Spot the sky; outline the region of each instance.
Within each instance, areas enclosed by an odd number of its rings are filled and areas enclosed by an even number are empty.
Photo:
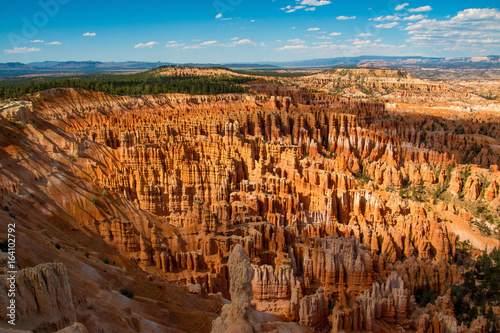
[[[129,0],[2,0],[0,19],[0,62],[77,61],[140,61],[186,63],[216,63],[285,61],[366,55],[454,57],[500,55],[500,2],[496,0],[443,0],[439,1],[419,0],[388,1],[342,0],[198,0],[183,1],[157,0],[143,1]]]

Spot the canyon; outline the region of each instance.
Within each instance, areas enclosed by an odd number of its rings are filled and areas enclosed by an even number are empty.
[[[121,96],[76,89],[52,89],[33,94],[25,101],[5,106],[0,114],[0,220],[16,224],[18,274],[26,291],[21,292],[24,306],[20,314],[37,320],[20,320],[20,329],[39,332],[66,330],[102,332],[487,332],[483,316],[466,325],[456,319],[450,289],[462,281],[463,268],[458,262],[465,241],[478,253],[499,246],[500,124],[495,110],[475,108],[474,114],[424,112],[433,103],[463,93],[443,83],[417,79],[402,71],[357,69],[351,80],[376,90],[394,90],[377,100],[356,92],[345,96],[330,93],[347,77],[336,70],[274,82],[261,77],[247,84],[248,94],[198,95],[169,94]],[[157,75],[199,76],[201,70],[174,70]],[[32,299],[45,298],[56,310],[48,316],[43,304]],[[34,274],[43,275],[46,284],[32,287]],[[486,105],[484,99],[471,95],[467,103]],[[228,75],[224,70],[213,69],[205,75]],[[0,288],[0,304],[5,304],[6,290]],[[129,298],[120,289],[126,287],[135,293]],[[427,294],[434,295],[432,302],[424,302]],[[412,110],[423,100],[427,102],[418,110]]]

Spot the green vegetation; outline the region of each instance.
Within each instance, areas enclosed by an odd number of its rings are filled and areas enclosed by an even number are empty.
[[[498,332],[500,329],[498,322],[498,317],[492,309],[498,306],[500,299],[500,289],[497,287],[500,286],[500,250],[495,249],[490,253],[484,252],[475,262],[473,266],[463,275],[464,282],[460,285],[452,287],[452,297],[456,316],[460,323],[464,322],[469,325],[475,319],[482,314],[488,321],[487,332]]]
[[[208,77],[210,76],[188,77],[169,76],[155,75],[152,71],[134,74],[118,75],[107,74],[89,75],[67,77],[45,77],[8,79],[0,81],[0,99],[5,99],[20,98],[26,95],[53,88],[72,88],[92,90],[111,94],[136,96],[146,94],[172,93],[201,94],[243,93],[247,90],[239,85],[253,80],[253,78],[247,77],[226,76]]]
[[[284,72],[281,70],[235,70],[234,72],[239,74],[250,75],[260,76],[273,77],[281,77],[292,78],[306,76],[311,75],[311,73],[309,72]]]
[[[335,302],[332,298],[330,301],[329,299],[329,313],[332,314],[335,307]]]
[[[426,193],[423,184],[417,185],[419,186],[412,185],[408,187],[409,186],[404,186],[400,188],[399,195],[404,199],[409,199],[421,202],[425,202],[426,200]]]
[[[361,184],[364,184],[370,181],[371,179],[369,175],[364,171],[366,170],[361,169],[356,173],[354,175],[355,178],[360,180]]]
[[[415,299],[419,307],[425,307],[429,304],[434,304],[438,296],[436,292],[435,292],[427,283],[419,293],[415,293]]]
[[[469,165],[465,167],[460,171],[460,173],[461,177],[464,183],[466,182],[471,173],[471,166]]]
[[[481,151],[482,150],[482,146],[476,143],[475,143],[467,148],[466,149],[464,155],[464,162],[462,163],[466,164],[473,163],[475,158],[476,158]]]
[[[466,203],[466,209],[471,212],[474,216],[471,223],[477,227],[483,235],[488,236],[493,236],[497,238],[500,238],[499,228],[500,224],[500,208],[494,209],[489,208],[488,203],[482,200],[477,200],[476,202]]]
[[[490,91],[488,95],[484,94],[476,94],[479,96],[485,99],[490,100],[499,100],[500,98],[500,96],[497,95],[493,95]]]

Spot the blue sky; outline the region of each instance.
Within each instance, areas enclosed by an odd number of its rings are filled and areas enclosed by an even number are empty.
[[[306,59],[366,55],[413,55],[447,57],[479,56],[500,54],[500,13],[498,0],[477,0],[473,1],[453,0],[432,1],[408,0],[399,1],[279,0],[222,0],[192,1],[72,0],[3,0],[0,21],[0,62],[69,61],[95,60],[100,61],[143,61],[215,63],[300,60]]]

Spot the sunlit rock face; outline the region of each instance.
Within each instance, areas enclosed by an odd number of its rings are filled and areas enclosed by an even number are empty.
[[[346,331],[388,329],[421,329],[435,324],[436,318],[451,317],[437,332],[455,327],[446,302],[425,309],[425,319],[418,319],[417,313],[423,313],[413,298],[431,288],[436,295],[445,297],[446,290],[460,280],[460,271],[452,262],[456,253],[457,237],[443,217],[465,219],[467,213],[425,192],[425,188],[439,188],[441,194],[473,202],[484,199],[493,202],[498,199],[498,171],[475,167],[467,172],[458,163],[460,138],[451,133],[422,130],[419,117],[399,118],[388,112],[382,104],[281,88],[270,93],[267,88],[253,94],[208,96],[162,95],[135,97],[115,96],[70,89],[45,91],[34,99],[21,139],[23,146],[5,149],[0,180],[3,207],[11,195],[34,201],[29,192],[51,204],[36,206],[38,223],[45,225],[61,220],[76,231],[82,231],[113,248],[142,269],[165,280],[189,285],[200,295],[219,292],[232,301],[212,328],[217,332],[227,330],[234,324],[241,331],[257,331],[261,320],[250,315],[254,309],[315,330]],[[26,146],[35,147],[37,159],[24,159],[22,151]],[[2,133],[4,148],[14,142]],[[434,150],[428,147],[428,142],[436,142]]]

